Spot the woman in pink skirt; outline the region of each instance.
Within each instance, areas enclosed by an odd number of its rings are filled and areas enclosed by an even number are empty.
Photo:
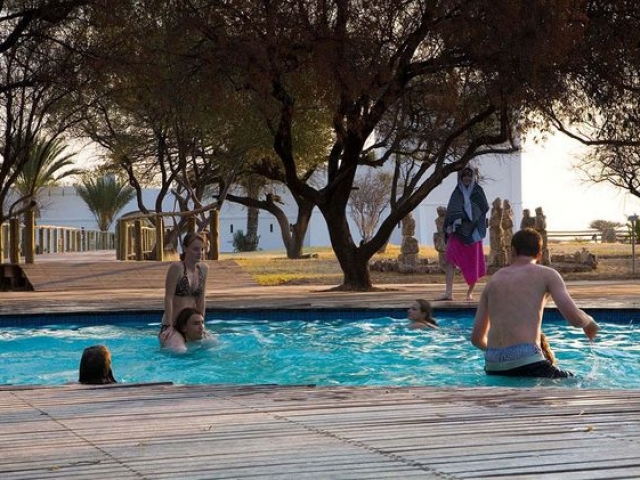
[[[484,191],[476,182],[477,175],[473,168],[467,166],[458,173],[458,183],[450,198],[444,222],[444,229],[446,237],[445,266],[446,289],[444,294],[435,300],[453,300],[453,290],[454,268],[459,268],[468,287],[466,299],[473,300],[473,291],[478,280],[486,274],[486,267],[482,241],[486,234],[487,225],[486,218],[489,207]]]

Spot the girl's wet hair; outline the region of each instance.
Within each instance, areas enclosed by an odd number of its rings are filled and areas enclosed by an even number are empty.
[[[431,304],[428,300],[422,299],[416,299],[415,302],[419,305],[420,311],[424,313],[426,322],[437,326],[437,322],[433,317],[433,312]]]
[[[176,319],[175,329],[184,337],[184,333],[183,331],[188,321],[191,316],[196,315],[202,316],[204,314],[197,309],[188,307],[181,310],[178,315]]]
[[[96,345],[85,348],[81,358],[79,370],[79,383],[86,384],[106,384],[117,383],[112,372],[111,355],[107,347],[103,345]]]
[[[545,358],[554,365],[557,363],[555,356],[551,348],[547,338],[545,334],[541,332],[540,337],[540,346],[542,351]]]

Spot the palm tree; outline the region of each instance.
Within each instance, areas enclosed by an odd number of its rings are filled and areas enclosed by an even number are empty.
[[[82,184],[76,186],[76,191],[86,204],[95,217],[98,224],[98,228],[102,231],[107,231],[118,213],[124,208],[135,195],[135,190],[122,180],[115,175],[109,174],[96,179],[88,176],[83,177]]]
[[[26,157],[23,168],[17,176],[13,187],[20,195],[22,201],[25,205],[32,201],[36,202],[39,209],[40,205],[39,195],[44,188],[55,185],[64,178],[82,173],[79,169],[73,168],[75,153],[65,153],[64,150],[68,147],[59,139],[52,139],[36,138],[31,145],[24,149]]]

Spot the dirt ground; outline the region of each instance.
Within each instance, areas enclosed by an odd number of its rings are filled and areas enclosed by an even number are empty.
[[[550,255],[565,255],[571,257],[577,252],[585,249],[597,257],[597,268],[593,270],[578,272],[571,271],[563,265],[555,264],[550,264],[559,270],[565,280],[571,281],[582,280],[616,280],[640,277],[640,248],[625,244],[606,244],[565,242],[549,245]],[[383,284],[444,283],[444,274],[402,274],[395,272],[372,272],[373,284]],[[455,282],[463,282],[461,276],[456,273]],[[634,264],[634,250],[635,252],[635,267]]]
[[[293,260],[287,259],[282,253],[266,252],[253,252],[228,255],[229,259],[233,259],[238,263],[262,285],[337,285],[343,281],[343,274],[338,262],[330,248],[310,253],[306,258]],[[586,251],[597,258],[597,267],[594,271],[583,267],[582,271],[576,272],[575,265],[552,262],[551,266],[558,269],[564,278],[571,281],[582,280],[619,280],[631,278],[640,278],[640,274],[635,274],[634,270],[640,272],[640,258],[636,258],[637,264],[634,269],[635,246],[621,243],[605,244],[590,242],[558,242],[549,244],[549,251],[552,259],[558,255],[564,255],[565,259],[572,258],[578,252]],[[433,268],[428,269],[437,273],[419,273],[411,274],[388,271],[382,272],[371,269],[371,280],[374,285],[387,284],[444,284],[444,275],[438,268],[438,252],[432,247],[421,247],[419,254],[421,260],[426,259]],[[372,259],[372,263],[378,261],[394,263],[400,253],[400,246],[391,245],[385,252],[378,254]],[[464,282],[459,273],[455,278],[455,282]],[[487,255],[490,250],[485,247]]]

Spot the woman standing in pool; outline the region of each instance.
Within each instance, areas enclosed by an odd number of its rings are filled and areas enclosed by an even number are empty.
[[[437,329],[438,327],[436,320],[432,316],[432,308],[429,301],[422,299],[416,299],[411,305],[408,311],[408,318],[411,322],[408,327],[410,329],[424,329],[426,328]]]
[[[206,239],[199,233],[186,233],[182,243],[182,252],[180,256],[180,261],[172,263],[167,272],[165,284],[164,313],[159,338],[162,345],[173,335],[176,334],[175,327],[177,314],[186,308],[193,308],[200,312],[204,313],[206,308],[206,283],[208,271],[208,264],[201,262]]]
[[[486,267],[482,241],[486,234],[486,215],[489,210],[489,206],[483,188],[477,184],[476,171],[470,167],[465,167],[458,174],[458,183],[451,195],[447,208],[444,224],[444,228],[446,239],[445,262],[444,266],[446,286],[445,293],[435,300],[453,300],[453,289],[454,267],[458,267],[461,271],[468,288],[466,299],[472,300],[475,286],[478,280],[486,274]]]

